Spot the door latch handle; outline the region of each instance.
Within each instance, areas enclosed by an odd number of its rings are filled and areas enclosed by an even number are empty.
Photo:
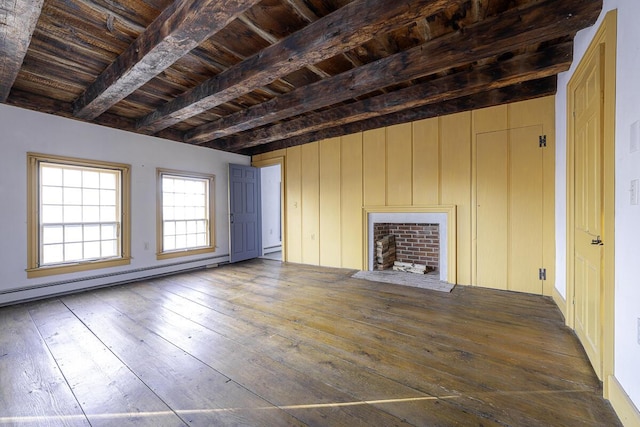
[[[232,212],[230,215],[230,223],[233,224],[234,222],[234,215]]]
[[[602,239],[601,241],[600,236],[597,236],[596,239],[592,239],[591,242],[592,245],[597,245],[602,246],[603,244]]]

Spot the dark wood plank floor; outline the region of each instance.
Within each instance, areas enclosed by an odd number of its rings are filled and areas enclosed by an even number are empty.
[[[244,263],[9,307],[0,308],[0,425],[139,425],[360,426],[616,426],[620,424],[609,404],[601,398],[601,387],[573,333],[564,326],[560,313],[549,298],[461,286],[448,293],[350,279],[352,271],[286,264],[268,260],[255,260]]]

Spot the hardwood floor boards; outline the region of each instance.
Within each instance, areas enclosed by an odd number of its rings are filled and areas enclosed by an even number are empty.
[[[0,309],[0,425],[22,425],[283,426],[620,426],[574,334],[564,326],[559,310],[550,299],[531,295],[459,286],[449,293],[350,279],[351,271],[258,260],[24,304]]]

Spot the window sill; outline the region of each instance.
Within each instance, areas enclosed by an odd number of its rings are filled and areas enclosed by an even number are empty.
[[[156,256],[157,260],[169,259],[187,256],[196,255],[215,252],[215,247],[202,247],[204,248],[190,249],[172,251],[157,253]]]
[[[66,274],[99,269],[125,265],[128,265],[132,262],[130,256],[125,258],[121,258],[106,260],[84,262],[54,266],[50,266],[27,269],[27,278],[35,278],[61,274]]]

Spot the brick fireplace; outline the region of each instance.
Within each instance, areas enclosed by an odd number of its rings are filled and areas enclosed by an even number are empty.
[[[395,246],[396,250],[395,257],[396,261],[425,265],[435,270],[439,270],[439,254],[440,250],[439,231],[439,224],[413,223],[394,223],[383,222],[379,223],[374,223],[372,245],[385,235],[393,235],[395,238]]]
[[[428,238],[426,234],[423,240],[431,240],[428,254],[416,255],[419,257],[426,258],[429,264],[422,262],[421,263],[433,266],[439,273],[439,279],[453,284],[457,282],[456,273],[456,209],[454,205],[434,205],[430,206],[401,206],[397,207],[385,206],[367,206],[363,207],[364,223],[366,228],[364,245],[365,269],[370,271],[374,270],[375,252],[374,224],[388,224],[398,230],[402,230],[403,238],[407,240],[420,240],[410,235],[412,231],[417,232],[422,230],[411,230],[411,228],[423,227],[431,233]],[[388,226],[384,225],[377,227],[383,230]],[[407,252],[419,252],[409,248]],[[437,228],[437,239],[433,234]],[[427,245],[426,241],[418,244]]]

